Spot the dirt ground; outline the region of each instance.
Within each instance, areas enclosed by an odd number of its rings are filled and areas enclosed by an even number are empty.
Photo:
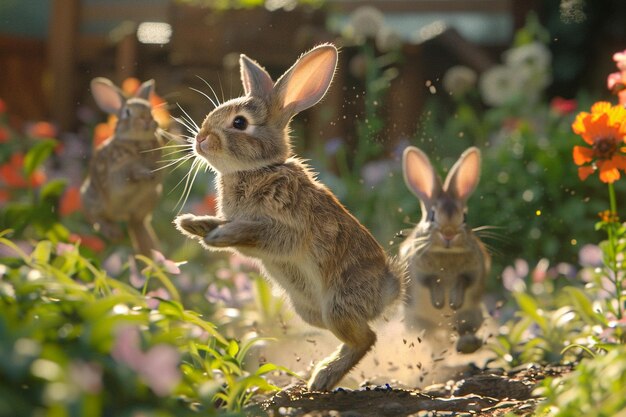
[[[444,384],[437,384],[421,389],[414,389],[386,384],[382,386],[366,385],[354,390],[340,388],[330,392],[308,392],[303,384],[294,385],[280,392],[260,404],[261,409],[272,417],[284,416],[295,417],[364,417],[439,416],[496,417],[511,412],[521,416],[531,416],[539,399],[532,397],[532,391],[538,382],[549,376],[558,376],[572,371],[570,366],[546,366],[529,365],[506,372],[500,369],[469,369],[465,371],[465,376],[455,381],[451,380]]]
[[[309,392],[303,381],[278,374],[271,382],[284,389],[270,397],[257,397],[248,414],[252,416],[323,417],[481,416],[486,417],[503,416],[509,412],[524,416],[531,416],[539,399],[531,397],[537,383],[549,376],[558,376],[570,371],[571,367],[527,365],[509,371],[489,366],[495,354],[485,347],[470,355],[457,354],[453,346],[433,349],[421,334],[408,332],[399,319],[380,323],[377,328],[378,342],[374,348],[348,376],[341,381],[338,388],[331,392]],[[270,362],[282,365],[301,374],[305,381],[314,364],[334,350],[338,342],[330,333],[309,327],[302,323],[292,321],[290,328],[278,341],[259,353],[259,362]],[[485,343],[498,331],[494,322],[486,324],[481,333]]]

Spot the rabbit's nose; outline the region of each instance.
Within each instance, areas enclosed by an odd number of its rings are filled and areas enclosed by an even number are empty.
[[[453,240],[457,233],[456,229],[452,227],[445,227],[441,229],[441,234],[443,238],[449,241]]]
[[[208,135],[206,134],[198,134],[196,137],[196,141],[199,143],[201,143],[207,139],[208,137]]]

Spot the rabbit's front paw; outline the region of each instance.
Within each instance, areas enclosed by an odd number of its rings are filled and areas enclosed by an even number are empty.
[[[184,214],[177,217],[174,222],[178,230],[184,234],[195,238],[197,237],[204,238],[220,224],[211,217],[202,217],[191,214]]]
[[[483,343],[481,339],[474,334],[465,334],[460,336],[457,342],[456,347],[457,351],[461,353],[467,354],[472,353],[479,349]]]
[[[203,240],[208,245],[214,247],[227,247],[234,246],[237,242],[231,234],[227,233],[224,227],[217,227],[205,236]]]

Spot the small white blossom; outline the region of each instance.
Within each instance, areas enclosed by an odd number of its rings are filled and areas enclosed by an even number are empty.
[[[499,106],[504,104],[511,100],[523,92],[523,84],[521,79],[517,75],[513,69],[503,65],[497,65],[484,72],[479,81],[479,88],[482,96],[485,103],[491,106]]]
[[[467,66],[459,65],[451,67],[445,74],[442,81],[444,89],[451,94],[461,96],[463,95],[476,86],[477,79],[477,75],[475,71]]]

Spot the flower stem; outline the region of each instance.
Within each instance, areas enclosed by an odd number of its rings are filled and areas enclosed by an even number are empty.
[[[616,289],[617,307],[617,316],[618,320],[621,320],[623,316],[622,299],[622,284],[618,269],[616,252],[617,242],[616,232],[615,228],[618,223],[614,218],[617,212],[617,207],[614,187],[612,183],[608,183],[610,207],[609,221],[607,227],[608,238],[609,262],[608,268],[609,268],[612,274]]]

